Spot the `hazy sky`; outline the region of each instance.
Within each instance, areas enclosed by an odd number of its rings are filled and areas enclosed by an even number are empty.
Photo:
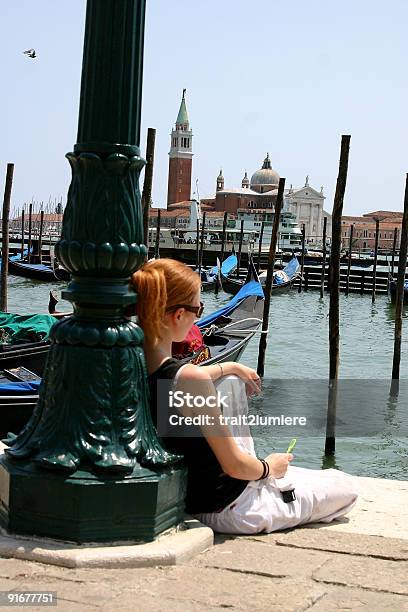
[[[251,174],[259,168],[268,150],[275,169],[295,186],[303,186],[306,173],[317,190],[324,184],[327,210],[331,210],[337,172],[341,134],[351,133],[350,163],[344,213],[357,214],[378,209],[401,210],[408,162],[407,95],[407,48],[408,4],[405,0],[344,0],[340,2],[293,0],[284,3],[271,0],[147,0],[147,10],[141,147],[144,152],[147,127],[157,128],[153,199],[159,207],[166,204],[169,135],[176,118],[183,88],[187,88],[187,106],[194,135],[193,192],[198,178],[200,197],[213,194],[219,168],[223,169],[226,187],[239,187],[245,169]],[[0,0],[1,95],[0,100],[0,187],[3,193],[6,163],[15,162],[13,205],[16,209],[33,198],[45,202],[62,194],[65,200],[71,174],[64,154],[72,149],[76,138],[85,10],[85,0]],[[21,53],[32,46],[39,56],[32,60]]]

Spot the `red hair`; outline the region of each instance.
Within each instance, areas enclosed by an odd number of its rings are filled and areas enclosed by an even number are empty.
[[[136,313],[145,336],[154,341],[160,340],[163,327],[165,327],[164,320],[166,308],[179,304],[192,304],[201,284],[198,274],[181,262],[168,258],[162,258],[145,263],[140,269],[133,274],[131,279],[137,293]]]

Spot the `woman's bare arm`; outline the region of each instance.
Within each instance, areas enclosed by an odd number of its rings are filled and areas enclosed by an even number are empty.
[[[261,477],[263,473],[263,466],[260,460],[242,451],[236,443],[227,426],[223,424],[221,417],[221,411],[218,407],[206,406],[202,407],[187,408],[182,412],[191,416],[208,415],[212,420],[212,424],[201,424],[201,430],[225,473],[234,478],[245,480],[255,480]],[[196,397],[200,396],[206,398],[210,397],[217,398],[217,392],[214,386],[207,368],[187,364],[181,371],[177,381],[177,389]],[[294,457],[286,453],[271,454],[266,459],[269,465],[271,476],[282,477],[286,472],[289,461]]]

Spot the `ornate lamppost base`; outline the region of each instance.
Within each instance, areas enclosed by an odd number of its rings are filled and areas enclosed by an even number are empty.
[[[167,470],[158,474],[150,470],[139,467],[125,477],[99,477],[92,472],[78,471],[71,476],[45,472],[33,464],[19,465],[3,456],[0,460],[0,525],[12,533],[33,535],[77,542],[103,542],[125,540],[153,541],[158,534],[183,521],[185,482],[185,469],[181,468]]]

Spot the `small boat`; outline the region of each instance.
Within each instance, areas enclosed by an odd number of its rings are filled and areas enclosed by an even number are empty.
[[[10,432],[19,432],[28,421],[38,400],[39,387],[41,379],[32,372],[23,368],[17,368],[0,372],[0,437],[4,437]],[[23,380],[25,373],[29,380]]]
[[[23,261],[14,261],[9,257],[9,274],[42,281],[54,282],[57,280],[70,280],[70,275],[66,270],[60,267],[54,269],[50,264],[30,263]]]
[[[12,262],[18,261],[22,259],[21,254],[21,252],[14,255],[9,256],[9,261],[14,261]],[[25,257],[28,253],[28,249],[25,249],[23,253],[23,257]],[[1,271],[2,259],[2,258],[0,258],[0,269]]]
[[[273,291],[281,291],[290,287],[299,276],[300,274],[300,264],[297,257],[293,257],[285,267],[283,270],[275,270],[273,276]],[[221,279],[224,290],[229,293],[236,294],[244,284],[243,280],[231,277],[225,277],[221,272]],[[265,286],[266,278],[266,271],[259,275],[259,280],[262,286]]]
[[[25,367],[37,374],[42,375],[46,355],[49,348],[49,343],[48,338],[50,329],[55,322],[55,317],[46,314],[26,315],[22,315],[0,312],[0,371],[5,369],[19,367]]]
[[[202,282],[201,289],[204,292],[214,290],[218,273],[219,275],[219,267],[220,266],[216,265],[211,268],[206,270],[202,269],[201,272],[201,278]],[[238,261],[235,253],[231,253],[223,262],[221,266],[221,274],[227,277],[236,269]]]
[[[255,268],[251,262],[248,272],[246,281],[235,296],[226,304],[216,311],[199,320],[197,324],[203,336],[204,346],[181,359],[181,363],[193,363],[201,366],[238,360],[249,343],[262,324],[262,319],[264,300],[263,290],[259,282]],[[0,434],[3,438],[10,431],[19,432],[28,420],[38,400],[38,387],[40,383],[40,377],[24,368],[17,369],[0,372]]]
[[[189,362],[201,365],[210,365],[227,361],[238,361],[248,343],[258,330],[262,322],[264,299],[264,293],[251,259],[246,280],[236,295],[224,306],[198,321],[197,325],[202,333],[205,343],[204,350],[185,358],[183,362]]]
[[[24,341],[22,340],[12,344],[0,344],[0,371],[4,369],[13,368],[22,366],[27,368],[37,374],[42,374],[46,356],[48,352],[50,344],[47,340],[35,342]]]
[[[390,298],[392,303],[395,304],[396,300],[397,288],[397,281],[393,278],[390,275],[389,282],[389,292]],[[404,303],[408,303],[408,280],[405,280],[404,285],[404,300],[403,298]]]

